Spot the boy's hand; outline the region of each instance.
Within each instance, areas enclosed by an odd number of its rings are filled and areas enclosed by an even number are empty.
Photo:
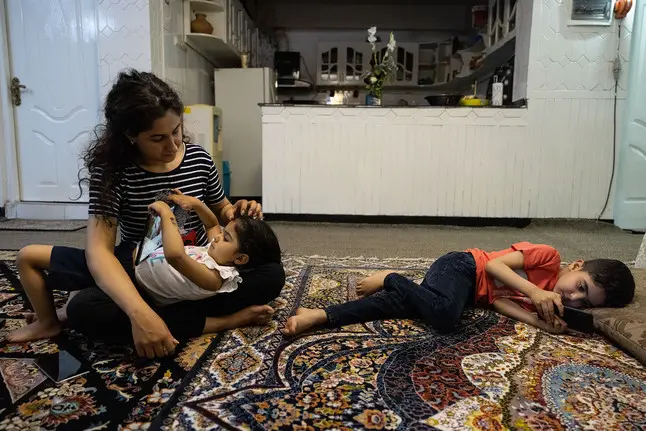
[[[549,324],[554,326],[556,317],[555,313],[555,306],[557,307],[561,316],[563,315],[564,311],[561,296],[558,294],[553,292],[541,290],[537,288],[534,292],[531,293],[530,298],[537,310],[538,315]]]
[[[149,210],[153,211],[160,216],[164,216],[169,213],[172,213],[172,211],[168,204],[162,201],[157,201],[152,204],[148,206]]]
[[[554,323],[552,324],[546,321],[543,321],[541,329],[553,334],[562,334],[566,332],[568,328],[567,323],[557,316],[554,316]]]
[[[168,195],[168,200],[178,205],[183,209],[187,211],[193,211],[197,206],[201,204],[200,200],[194,197],[185,195],[178,189],[173,189],[171,194]]]

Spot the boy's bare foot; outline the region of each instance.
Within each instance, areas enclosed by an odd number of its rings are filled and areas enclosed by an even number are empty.
[[[290,317],[286,323],[285,328],[281,330],[283,334],[290,336],[297,335],[308,330],[309,329],[314,326],[323,324],[327,322],[327,313],[322,309],[316,309],[298,308],[295,316]]]
[[[11,332],[6,336],[6,340],[12,343],[18,343],[50,338],[57,336],[62,331],[62,325],[58,322],[51,324],[44,324],[40,321],[36,321],[26,326]]]
[[[67,321],[67,304],[56,310],[56,312],[58,319],[61,324],[65,324]],[[34,313],[26,313],[25,312],[24,317],[28,324],[34,323],[34,322],[38,321],[38,316]]]
[[[389,270],[387,271],[380,271],[358,282],[356,288],[357,295],[361,297],[366,297],[371,295],[382,289],[384,285],[384,281],[386,277],[394,271]]]

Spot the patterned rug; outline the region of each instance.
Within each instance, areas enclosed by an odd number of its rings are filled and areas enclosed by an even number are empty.
[[[517,429],[643,429],[646,425],[646,368],[597,336],[582,338],[550,335],[485,310],[468,311],[458,331],[442,336],[412,321],[388,321],[311,333],[297,339],[284,338],[279,331],[288,316],[299,306],[316,307],[353,299],[355,281],[379,268],[393,268],[412,277],[421,278],[430,262],[419,260],[378,260],[359,258],[336,259],[287,257],[285,261],[288,278],[282,296],[275,303],[278,313],[269,326],[249,328],[198,338],[181,347],[178,357],[155,362],[135,360],[131,348],[90,343],[78,334],[68,332],[57,341],[0,346],[0,371],[4,380],[1,429],[67,428],[72,429],[222,429],[258,430],[263,429],[311,430],[318,429],[482,430]],[[67,349],[90,365],[92,373],[58,386],[51,384],[32,363],[37,354]],[[17,282],[11,255],[1,255],[0,312],[8,318],[7,329],[23,324],[16,318],[25,310],[22,301],[13,288]]]

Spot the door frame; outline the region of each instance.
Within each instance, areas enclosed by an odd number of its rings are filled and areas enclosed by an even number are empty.
[[[17,206],[20,199],[20,191],[17,148],[15,129],[14,109],[9,89],[9,85],[11,77],[11,68],[9,51],[8,28],[6,18],[6,5],[5,0],[0,0],[0,60],[2,60],[0,67],[0,132],[0,161],[2,168],[0,172],[0,207],[5,207],[5,216],[9,218],[16,217]]]

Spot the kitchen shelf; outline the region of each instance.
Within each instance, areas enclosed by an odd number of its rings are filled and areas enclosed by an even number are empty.
[[[205,13],[214,12],[224,12],[225,8],[220,0],[209,1],[211,0],[190,0],[190,7],[193,12]]]
[[[458,75],[450,81],[446,83],[426,85],[421,85],[417,88],[427,88],[435,90],[450,91],[454,90],[459,91],[467,89],[471,87],[475,81],[492,74],[496,68],[508,61],[514,55],[515,49],[515,40],[516,34],[514,30],[496,44],[485,50],[486,55],[479,68],[472,70],[465,74]]]
[[[185,35],[187,44],[194,49],[209,59],[219,67],[240,67],[240,57],[238,53],[221,38],[209,34],[189,33]]]

